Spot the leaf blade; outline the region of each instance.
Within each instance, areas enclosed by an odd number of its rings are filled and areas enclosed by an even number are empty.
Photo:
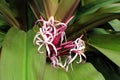
[[[57,20],[65,22],[72,16],[73,16],[73,14],[80,1],[81,0],[61,0],[61,1],[56,12],[55,17]]]
[[[97,71],[96,70],[92,65],[93,64],[87,63],[84,64],[77,64],[75,65],[74,63],[73,69],[74,67],[74,71],[71,71],[67,74],[69,74],[70,80],[105,80],[103,76],[101,75],[102,74]]]
[[[26,61],[25,60],[26,58],[25,49],[24,49],[25,45],[25,32],[21,31],[20,31],[17,29],[11,28],[9,32],[7,34],[4,41],[3,46],[2,52],[1,55],[1,80],[15,80],[13,79],[17,80],[15,79],[20,80],[26,80],[25,78],[26,76],[25,67],[26,69],[25,65]],[[24,47],[22,47],[20,46],[24,46]],[[19,34],[19,38],[18,36]],[[12,35],[12,39],[11,37]]]
[[[44,71],[46,62],[46,57],[45,52],[46,54],[45,46],[42,47],[41,50],[43,53],[43,54],[38,53],[37,48],[33,43],[33,40],[36,33],[32,30],[29,30],[27,34],[27,80],[43,80]]]
[[[117,33],[118,32],[120,31],[120,20],[116,19],[109,22],[109,23]]]
[[[4,5],[3,6],[0,2],[0,11],[4,16],[6,19],[7,22],[8,20],[8,23],[12,25],[14,27],[19,29],[20,27],[19,23],[14,17],[12,14],[10,9]],[[4,10],[4,8],[5,8],[5,9]]]
[[[46,13],[48,19],[50,18],[48,17],[54,16],[57,10],[58,6],[59,5],[58,0],[45,0],[43,1]]]
[[[92,36],[89,43],[90,43],[90,45],[94,47],[101,52],[106,56],[117,65],[120,66],[120,61],[119,63],[120,59],[119,56],[120,58],[120,48],[119,50],[120,45],[117,44],[120,44],[120,43],[119,39],[120,41],[119,35],[95,35],[93,36]],[[101,44],[104,43],[106,44]]]

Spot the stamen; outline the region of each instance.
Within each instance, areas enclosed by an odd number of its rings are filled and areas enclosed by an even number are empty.
[[[73,16],[69,18],[65,24],[67,24],[75,17]]]

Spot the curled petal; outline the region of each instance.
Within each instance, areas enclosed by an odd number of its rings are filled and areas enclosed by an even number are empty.
[[[44,53],[40,50],[41,48],[41,47],[45,44],[41,43],[43,44],[39,45],[38,50],[39,53]]]
[[[78,54],[75,54],[75,56],[69,60],[68,64],[70,64],[77,58]]]
[[[54,17],[52,16],[47,20],[49,21],[44,20],[41,15],[40,18],[40,19],[36,21],[35,25],[38,25],[39,21],[40,23],[41,21],[42,25],[39,29],[39,30],[36,34],[33,41],[38,47],[38,52],[41,53],[41,50],[42,46],[45,46],[47,51],[47,57],[49,57],[52,63],[52,66],[56,68],[56,67],[60,67],[66,70],[67,72],[69,68],[70,65],[72,70],[73,70],[72,66],[73,60],[74,62],[76,58],[79,57],[79,61],[76,63],[80,63],[82,62],[82,58],[84,58],[86,61],[86,57],[84,53],[85,49],[85,44],[83,40],[81,39],[83,35],[79,38],[78,38],[74,41],[69,41],[67,42],[65,31],[69,22],[75,17],[73,16],[64,23],[61,22],[57,20],[54,20]],[[61,60],[64,55],[66,59]]]
[[[54,56],[50,57],[50,58],[52,62],[53,67],[56,67],[58,64],[58,60],[56,56]]]

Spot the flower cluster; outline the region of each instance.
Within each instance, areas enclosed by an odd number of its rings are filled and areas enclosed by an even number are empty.
[[[42,24],[42,25],[39,29],[39,30],[36,34],[34,38],[34,41],[33,41],[38,47],[38,52],[41,53],[41,50],[40,50],[43,45],[45,45],[47,52],[47,57],[51,60],[52,66],[56,68],[57,67],[61,67],[67,71],[68,71],[69,66],[70,64],[72,69],[72,62],[78,57],[79,57],[79,61],[76,63],[80,63],[82,62],[82,58],[86,59],[86,57],[84,53],[85,48],[85,44],[83,40],[82,39],[81,40],[82,36],[78,38],[74,41],[67,41],[65,33],[65,31],[69,22],[70,22],[73,17],[73,16],[65,23],[63,23],[57,20],[56,19],[55,21],[53,16],[51,16],[48,21],[44,20],[41,16],[40,19],[36,21],[35,25],[39,25],[37,24],[41,22]],[[62,58],[64,57],[65,59]]]

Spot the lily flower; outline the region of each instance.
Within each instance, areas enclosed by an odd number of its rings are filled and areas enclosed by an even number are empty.
[[[57,67],[61,67],[67,71],[69,66],[70,64],[72,69],[72,63],[77,57],[78,55],[80,59],[77,63],[81,63],[82,59],[83,56],[86,60],[86,57],[84,53],[85,48],[85,44],[83,40],[82,39],[81,40],[82,36],[79,38],[78,38],[74,41],[67,41],[65,31],[69,22],[71,21],[74,16],[73,16],[65,23],[63,23],[57,20],[56,19],[55,21],[53,16],[51,16],[48,21],[44,20],[41,16],[40,19],[36,21],[35,25],[39,25],[37,24],[41,22],[42,24],[42,25],[39,29],[39,30],[36,34],[33,41],[38,47],[38,52],[41,53],[41,50],[40,50],[43,45],[47,46],[46,47],[47,53],[47,57],[51,60],[52,66],[56,68]],[[64,56],[66,56],[66,59],[64,59],[65,61],[62,60],[63,55]]]

